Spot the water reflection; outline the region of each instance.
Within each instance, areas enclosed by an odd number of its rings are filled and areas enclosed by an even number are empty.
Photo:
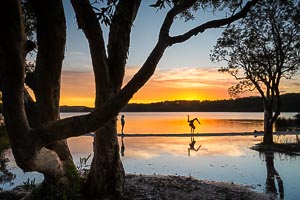
[[[188,156],[190,156],[190,151],[192,151],[190,150],[197,151],[200,149],[201,145],[199,145],[196,149],[195,146],[196,142],[193,134],[191,134],[191,142],[189,144],[188,152]]]
[[[253,145],[257,143],[261,142],[261,138],[257,137],[258,138],[244,136],[224,137],[198,137],[197,135],[193,135],[193,137],[139,137],[126,137],[123,139],[124,147],[126,146],[126,159],[149,159],[153,158],[158,157],[163,154],[167,154],[171,156],[185,156],[188,154],[188,150],[190,142],[194,139],[196,142],[193,148],[197,149],[201,143],[201,146],[199,150],[201,154],[197,153],[197,157],[210,156],[228,156],[237,157],[245,155],[244,150]],[[120,136],[119,141],[120,147],[122,147],[122,139]]]
[[[0,163],[0,183],[1,185],[8,184],[12,185],[14,184],[13,181],[16,177],[16,175],[11,172],[7,169],[7,165],[9,161],[9,159],[5,158],[4,159],[2,155],[1,154]],[[2,186],[1,188],[0,186],[0,191],[3,190]]]
[[[121,148],[120,149],[122,157],[123,156],[125,155],[125,148],[124,139],[124,135],[122,135],[121,138]]]
[[[160,174],[190,176],[200,179],[219,181],[233,182],[239,184],[249,185],[259,192],[270,192],[274,193],[280,197],[289,200],[294,200],[299,199],[299,188],[298,188],[300,177],[299,171],[300,165],[300,156],[293,157],[277,154],[270,156],[263,154],[263,160],[257,151],[253,151],[249,147],[261,142],[261,137],[245,136],[233,136],[225,137],[221,136],[215,137],[199,137],[193,134],[194,138],[189,135],[188,137],[119,137],[120,151],[124,167],[127,173],[146,174]],[[79,165],[80,158],[84,158],[93,153],[93,137],[89,136],[69,138],[68,142],[76,165]],[[5,153],[10,161],[6,169],[13,170],[12,173],[17,175],[14,181],[16,185],[20,185],[29,178],[31,179],[35,178],[36,182],[40,182],[44,179],[42,175],[24,173],[18,168],[17,168],[10,149]],[[202,145],[198,152],[191,150],[191,156],[187,156],[189,144],[192,140],[196,141],[194,148],[197,149],[200,144]],[[2,189],[6,190],[12,188],[5,184]],[[282,181],[280,181],[280,175],[284,181],[284,191]],[[185,122],[185,128],[187,128],[186,120]]]
[[[16,177],[17,176],[8,169],[8,164],[10,160],[6,157],[6,153],[7,148],[3,148],[1,149],[0,150],[0,184],[1,186],[7,184],[11,185],[15,184],[13,182]],[[0,186],[0,191],[3,190],[2,186],[1,188]],[[4,147],[1,145],[0,145],[0,146]]]
[[[269,193],[276,195],[274,196],[279,196],[280,200],[284,198],[284,191],[283,182],[279,174],[274,165],[274,152],[266,152],[264,153],[266,164],[266,169],[267,173],[266,182],[266,192]],[[276,185],[276,181],[277,183],[277,188]]]

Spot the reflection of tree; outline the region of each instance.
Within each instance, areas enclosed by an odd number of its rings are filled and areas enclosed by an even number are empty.
[[[0,115],[0,185],[7,183],[14,184],[11,182],[15,179],[16,175],[10,172],[7,168],[7,164],[9,161],[9,159],[5,157],[5,150],[9,148],[9,142],[5,127],[4,123],[4,119],[2,115]],[[0,192],[2,190],[1,186],[0,188]]]
[[[7,158],[5,158],[5,152],[4,154],[5,149],[0,149],[0,185],[2,185],[6,183],[14,184],[11,182],[15,179],[16,175],[10,172],[7,168],[7,164],[9,161],[9,159]],[[1,191],[3,189],[1,188],[0,188]]]
[[[266,166],[267,170],[266,185],[266,192],[275,194],[277,196],[278,194],[281,199],[285,198],[284,197],[284,191],[283,182],[279,174],[275,168],[274,163],[274,152],[267,152],[263,155],[265,155]],[[275,183],[275,179],[277,181],[278,187],[278,191]]]

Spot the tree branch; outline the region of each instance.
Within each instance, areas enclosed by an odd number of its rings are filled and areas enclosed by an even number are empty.
[[[89,132],[92,132],[106,124],[110,120],[116,116],[119,112],[129,101],[132,97],[150,78],[154,72],[159,61],[168,45],[167,42],[160,41],[155,47],[142,67],[127,84],[123,89],[114,96],[107,100],[103,106],[96,108],[96,110],[86,115],[76,116],[63,119],[56,121],[45,123],[40,127],[31,131],[30,134],[39,139],[45,144],[75,136],[79,136]]]
[[[60,0],[55,0],[48,2],[47,7],[41,0],[29,0],[32,6],[36,15],[37,21],[37,38],[38,50],[36,62],[36,67],[34,73],[34,87],[33,87],[36,99],[39,116],[42,122],[56,120],[59,114],[60,85],[62,64],[64,58],[66,39],[66,23],[62,1]]]
[[[71,0],[72,5],[75,11],[78,24],[79,28],[82,29],[88,41],[90,49],[90,53],[95,77],[96,93],[96,102],[101,103],[100,99],[104,101],[106,97],[101,96],[104,94],[107,94],[107,88],[109,88],[110,83],[109,76],[109,72],[105,47],[105,43],[103,37],[103,33],[96,15],[93,9],[89,0]]]
[[[159,37],[159,39],[164,39],[164,40],[170,37],[169,34],[170,29],[176,16],[180,13],[184,11],[194,5],[197,1],[198,0],[191,0],[187,1],[182,1],[184,2],[174,6],[167,14],[160,30]]]
[[[245,17],[248,12],[251,8],[251,7],[255,5],[259,0],[253,0],[246,3],[246,4],[241,11],[235,14],[230,17],[222,19],[214,20],[210,21],[200,25],[181,35],[171,37],[171,42],[170,40],[171,45],[175,44],[176,43],[181,43],[198,34],[203,32],[208,29],[215,28],[217,28],[231,23],[237,20]]]
[[[14,0],[10,1],[2,2],[3,3],[0,9],[0,22],[6,30],[0,33],[0,62],[1,68],[0,79],[2,87],[3,101],[3,108],[6,126],[8,130],[10,141],[12,146],[22,143],[26,137],[26,132],[30,129],[25,112],[23,97],[24,71],[24,55],[25,35],[22,21],[21,8],[18,0]],[[5,13],[10,13],[9,15],[1,16]]]
[[[115,13],[112,19],[112,22],[110,28],[108,46],[108,60],[110,76],[113,83],[114,90],[117,91],[121,88],[124,75],[125,71],[125,67],[130,43],[130,33],[141,2],[141,0],[134,0],[130,1],[126,0],[121,0],[116,7]]]

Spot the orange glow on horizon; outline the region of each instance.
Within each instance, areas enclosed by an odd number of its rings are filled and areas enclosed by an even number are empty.
[[[60,103],[60,105],[77,106],[81,106],[94,107],[94,105],[95,99],[91,97],[90,98],[88,97],[73,97],[69,98],[61,98]]]
[[[228,98],[227,89],[222,86],[220,87],[211,85],[214,83],[205,84],[199,81],[187,78],[182,78],[179,72],[172,72],[174,80],[168,77],[168,73],[164,72],[155,74],[133,97],[130,101],[130,103],[149,103],[165,101],[184,100],[207,100],[224,99]],[[63,73],[62,80],[62,88],[60,105],[79,106],[85,106],[94,107],[95,90],[93,72],[72,72],[68,71]],[[129,75],[125,76],[124,84],[126,84],[131,76],[135,73],[135,69],[132,69],[127,72]]]
[[[133,97],[128,103],[148,103],[179,100],[198,100],[202,101],[207,100],[216,100],[229,99],[228,88],[236,83],[230,76],[220,73],[216,69],[210,68],[182,68],[184,69],[157,70],[151,78]],[[95,95],[94,77],[92,72],[82,72],[64,71],[62,77],[61,98],[60,105],[79,106],[83,106],[94,107]],[[286,82],[286,84],[282,84],[281,88],[284,92],[281,93],[294,92],[300,92],[297,83]],[[130,67],[126,69],[126,74],[124,78],[124,86],[137,71],[138,68]],[[257,95],[256,93],[250,93],[242,96]]]
[[[207,100],[228,99],[229,97],[227,90],[225,90],[221,88],[202,89],[198,88],[178,88],[158,87],[154,87],[148,86],[146,85],[145,87],[140,90],[137,94],[136,93],[130,102],[131,103],[149,103],[165,101],[186,100],[198,100],[202,101]]]

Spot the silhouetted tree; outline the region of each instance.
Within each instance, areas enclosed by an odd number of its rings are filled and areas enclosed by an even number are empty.
[[[173,0],[157,1],[151,6],[158,8],[170,6],[166,16],[163,20],[157,43],[140,69],[130,81],[121,89],[129,47],[131,29],[140,6],[141,0],[118,0],[106,1],[107,4],[99,4],[100,8],[88,0],[71,0],[76,16],[79,28],[83,30],[89,44],[96,85],[95,111],[88,114],[63,119],[59,119],[60,82],[66,39],[66,26],[62,0],[43,1],[37,0],[28,0],[36,18],[37,57],[34,71],[26,76],[26,83],[34,91],[35,101],[26,90],[24,86],[25,57],[28,52],[25,37],[23,16],[19,0],[3,1],[0,10],[0,21],[5,30],[0,32],[0,78],[3,94],[4,116],[14,156],[17,163],[24,171],[37,171],[44,174],[45,180],[41,187],[40,192],[53,192],[51,198],[60,198],[71,195],[78,190],[78,177],[65,139],[82,135],[88,132],[95,131],[95,150],[90,172],[85,186],[86,194],[92,199],[118,199],[123,190],[124,178],[124,170],[120,159],[116,128],[116,117],[119,111],[148,80],[154,72],[157,65],[167,48],[175,44],[184,42],[207,29],[220,27],[244,17],[257,0],[248,1],[245,5],[239,1],[203,1],[193,0],[185,1]],[[193,18],[192,12],[201,7],[206,8],[226,8],[234,13],[229,17],[206,22],[180,35],[170,36],[170,29],[176,17],[181,16],[187,20]],[[108,44],[106,45],[99,20],[109,25],[109,31]],[[43,199],[47,199],[47,195],[43,195]]]
[[[240,82],[235,86],[229,88],[229,93],[233,96],[245,91],[251,91],[256,89],[262,97],[264,108],[264,143],[273,144],[273,139],[272,128],[274,122],[280,113],[280,82],[282,78],[290,79],[299,70],[300,62],[300,27],[298,22],[299,18],[298,16],[299,12],[298,1],[285,1],[275,0],[267,1],[266,0],[258,3],[240,23],[231,25],[223,32],[222,37],[218,40],[211,56],[212,61],[227,61],[228,66],[220,69],[220,71],[228,73]]]

